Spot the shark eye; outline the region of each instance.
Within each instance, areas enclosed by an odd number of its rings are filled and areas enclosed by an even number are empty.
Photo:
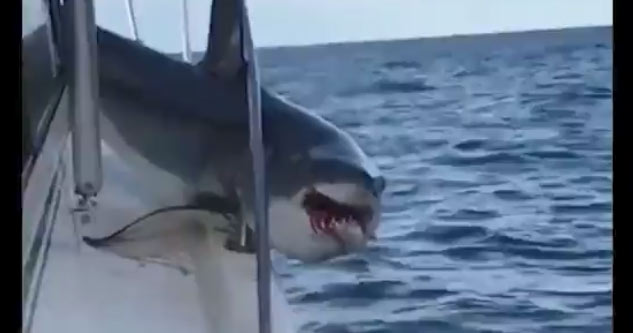
[[[372,185],[373,193],[375,196],[379,196],[383,192],[386,187],[386,181],[384,177],[383,176],[380,176],[372,178]]]

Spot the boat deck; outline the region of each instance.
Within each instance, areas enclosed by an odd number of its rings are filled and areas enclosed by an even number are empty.
[[[83,244],[79,249],[72,222],[70,196],[62,195],[57,217],[53,226],[49,247],[32,321],[31,328],[33,333],[113,332],[205,332],[205,322],[200,308],[193,275],[186,276],[176,270],[150,264],[142,266],[136,262],[95,250]],[[126,199],[132,196],[121,189],[124,184],[111,182],[105,187],[99,203],[103,209],[90,233],[106,229],[111,232],[126,222],[134,214],[138,214],[138,203]],[[105,164],[107,177],[109,164],[106,156]]]

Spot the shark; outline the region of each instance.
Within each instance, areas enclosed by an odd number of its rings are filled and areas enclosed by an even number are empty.
[[[128,163],[145,186],[166,204],[166,208],[143,215],[123,228],[103,237],[84,237],[85,242],[93,247],[113,251],[123,256],[139,258],[148,256],[147,249],[167,248],[162,242],[184,230],[191,233],[191,223],[166,222],[160,218],[176,211],[202,211],[224,217],[221,228],[231,228],[243,222],[251,231],[254,227],[254,184],[249,146],[249,120],[247,98],[244,82],[246,68],[238,50],[240,45],[234,17],[239,8],[215,0],[219,7],[213,9],[207,50],[200,62],[192,64],[181,61],[102,28],[97,29],[100,129],[102,140]],[[268,202],[269,236],[271,247],[288,257],[306,262],[317,262],[364,249],[375,237],[380,220],[381,197],[386,185],[385,179],[378,168],[349,134],[315,113],[285,99],[265,87],[260,87],[261,108]],[[169,262],[166,253],[157,250],[152,252],[164,262]]]

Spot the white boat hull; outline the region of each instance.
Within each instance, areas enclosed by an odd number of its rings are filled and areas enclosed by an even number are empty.
[[[24,230],[26,238],[41,223],[45,223],[43,245],[38,254],[31,285],[24,309],[30,309],[23,332],[43,333],[170,332],[207,332],[212,333],[257,332],[256,256],[228,251],[222,246],[225,233],[209,232],[189,250],[196,273],[185,275],[176,269],[156,264],[143,264],[83,245],[79,242],[71,214],[74,205],[71,184],[69,141],[67,135],[57,136],[49,136],[50,143],[45,143],[44,153],[34,169],[31,181],[23,196],[24,206],[23,221],[31,221],[32,226]],[[143,194],[130,192],[133,185],[114,177],[114,169],[120,161],[113,156],[106,156],[104,168],[108,182],[100,196],[99,211],[95,224],[84,228],[83,232],[108,234],[133,220],[141,214],[156,207],[141,207],[148,202],[144,198],[130,199]],[[271,302],[273,333],[296,332],[292,312],[273,275]],[[45,196],[36,201],[37,194],[52,192],[59,203],[46,213],[47,219],[42,219]],[[63,119],[67,116],[64,98],[51,128],[60,127],[58,132],[67,134]]]

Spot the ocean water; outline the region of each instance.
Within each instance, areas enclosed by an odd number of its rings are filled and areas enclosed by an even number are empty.
[[[271,89],[316,112],[350,133],[376,162],[388,180],[378,238],[366,251],[317,265],[281,260],[274,262],[283,278],[283,286],[294,308],[305,317],[301,332],[592,332],[610,332],[612,328],[612,48],[610,27],[546,32],[269,49],[259,51],[263,82]]]

